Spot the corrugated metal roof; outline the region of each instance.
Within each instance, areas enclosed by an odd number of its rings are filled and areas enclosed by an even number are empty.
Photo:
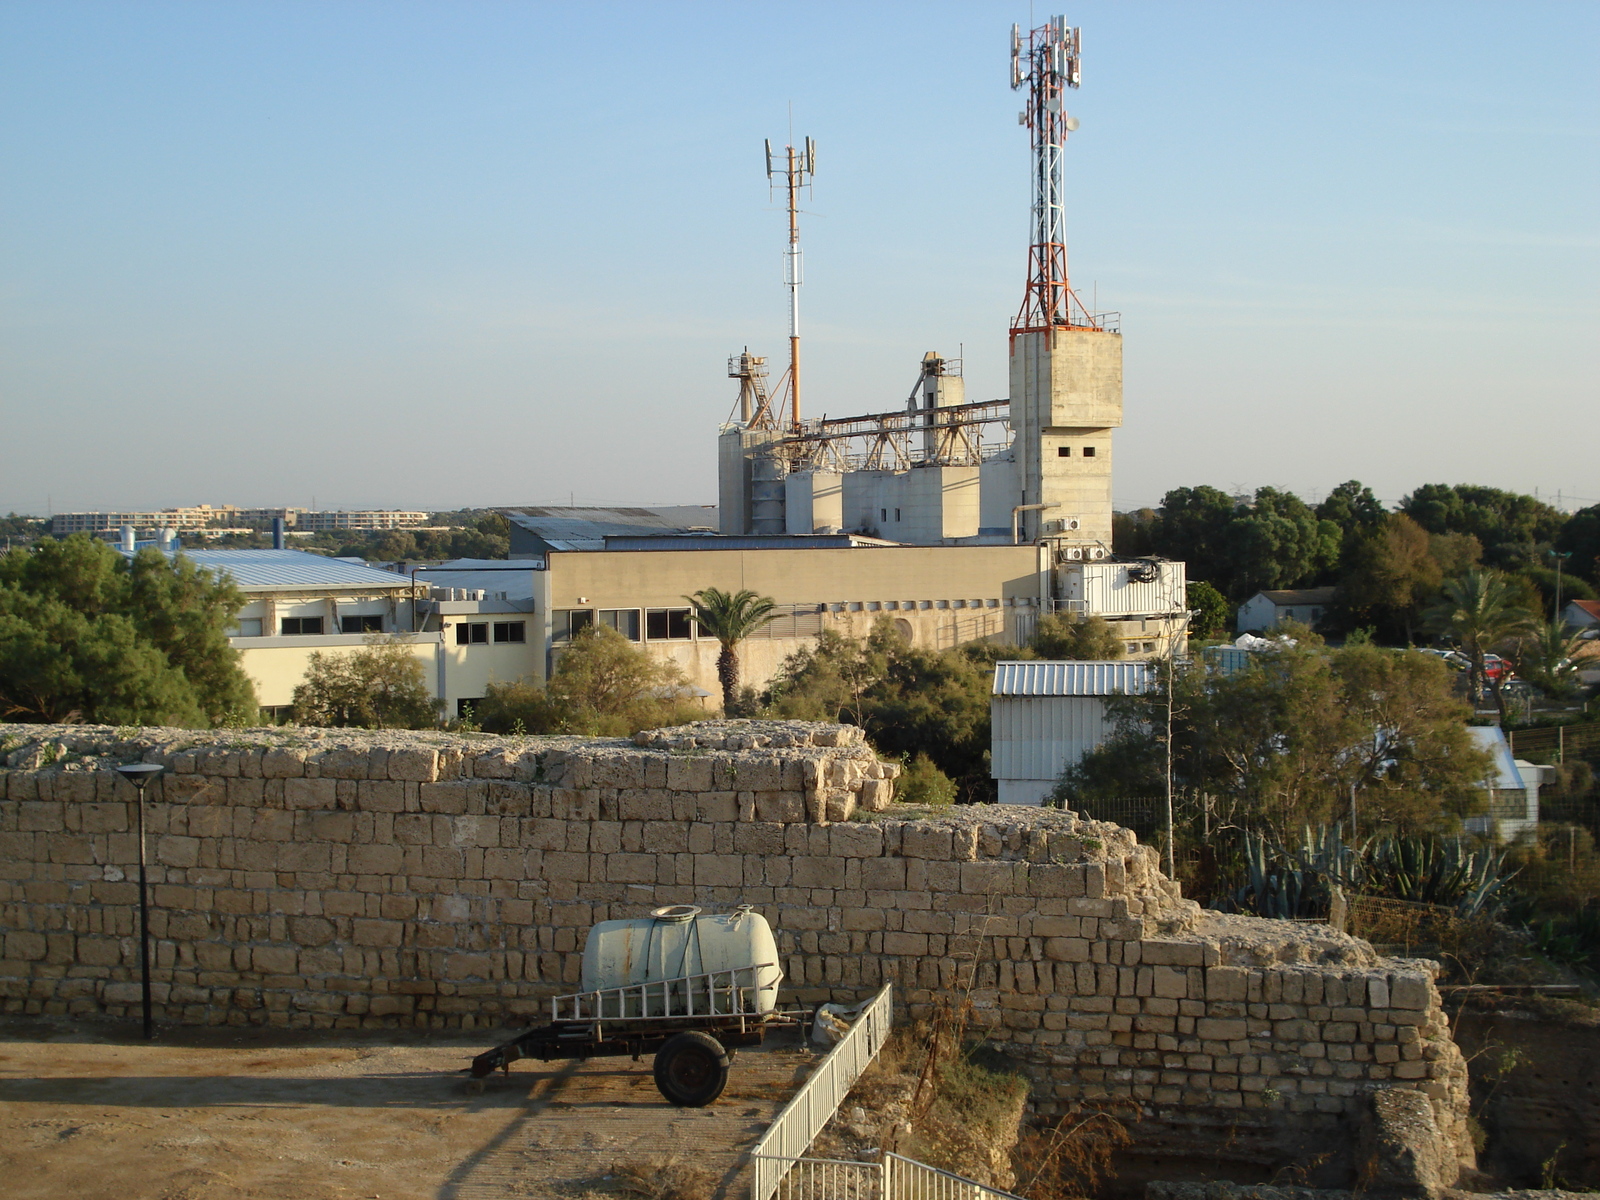
[[[243,591],[345,588],[355,590],[406,588],[412,584],[409,578],[363,565],[296,550],[252,549],[185,549],[182,554],[197,565],[216,569],[228,574]]]
[[[1141,661],[1002,661],[995,664],[993,694],[999,696],[1099,696],[1140,692],[1148,686],[1153,674],[1151,664]]]
[[[600,508],[539,506],[522,509],[505,509],[499,510],[515,525],[552,543],[557,541],[580,542],[598,541],[607,536],[647,535],[671,530],[716,529],[719,522],[715,506],[688,506]]]

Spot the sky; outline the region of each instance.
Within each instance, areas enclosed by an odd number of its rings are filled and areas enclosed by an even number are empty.
[[[785,216],[765,181],[762,139],[815,138],[818,171],[803,217],[805,412],[841,416],[901,407],[925,350],[963,356],[969,400],[1006,395],[1006,332],[1023,294],[1029,225],[1029,149],[1009,80],[1009,29],[1058,11],[1019,3],[606,3],[11,0],[0,8],[0,509],[34,513],[206,503],[330,508],[715,503],[715,435],[736,404],[728,354],[786,355]],[[1072,282],[1083,296],[1123,315],[1126,422],[1115,443],[1116,506],[1154,505],[1173,486],[1284,487],[1311,499],[1354,477],[1391,503],[1425,482],[1473,482],[1538,494],[1569,509],[1600,500],[1600,71],[1600,7],[1591,3],[1151,3],[1084,3],[1062,11],[1083,30],[1082,88],[1067,103],[1082,124],[1066,150]]]

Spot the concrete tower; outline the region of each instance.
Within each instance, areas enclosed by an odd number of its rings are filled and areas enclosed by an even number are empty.
[[[1079,125],[1064,107],[1065,92],[1080,85],[1081,32],[1058,16],[1025,36],[1014,26],[1012,87],[1027,90],[1027,107],[1020,117],[1030,131],[1034,162],[1033,234],[1026,296],[1011,329],[1010,392],[1017,472],[1022,494],[1022,529],[1029,538],[1053,537],[1066,560],[1106,557],[1111,545],[1112,431],[1122,423],[1121,339],[1104,318],[1085,309],[1071,288],[1068,277],[1063,163],[1066,139]]]

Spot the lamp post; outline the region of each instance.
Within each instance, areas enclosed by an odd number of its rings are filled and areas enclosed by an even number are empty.
[[[146,1040],[153,1039],[152,994],[150,971],[150,950],[148,917],[147,861],[145,827],[145,789],[150,781],[162,775],[167,768],[157,764],[138,763],[119,766],[116,771],[136,788],[137,796],[137,833],[139,849],[139,891],[143,1035]]]
[[[1571,557],[1571,552],[1559,552],[1552,550],[1547,552],[1555,559],[1556,569],[1555,609],[1552,623],[1559,623],[1561,614],[1561,577],[1563,560]]]

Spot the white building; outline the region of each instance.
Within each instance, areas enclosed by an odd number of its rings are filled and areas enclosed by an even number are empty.
[[[1106,715],[1107,696],[1138,693],[1149,687],[1155,668],[1148,662],[1096,661],[1003,661],[996,664],[991,703],[992,726],[991,775],[998,783],[999,803],[1038,805],[1048,796],[1062,772],[1111,737],[1115,725]]]
[[[1484,814],[1466,819],[1462,825],[1467,832],[1494,835],[1498,841],[1511,841],[1521,835],[1536,832],[1539,818],[1539,792],[1541,768],[1534,764],[1515,759],[1503,730],[1496,726],[1469,726],[1467,732],[1476,744],[1491,755],[1492,765],[1488,776],[1481,786],[1488,792],[1488,805]]]
[[[1236,631],[1242,633],[1269,630],[1284,622],[1293,621],[1314,629],[1334,602],[1336,590],[1330,586],[1320,588],[1268,590],[1258,592],[1240,606],[1236,620]]]

